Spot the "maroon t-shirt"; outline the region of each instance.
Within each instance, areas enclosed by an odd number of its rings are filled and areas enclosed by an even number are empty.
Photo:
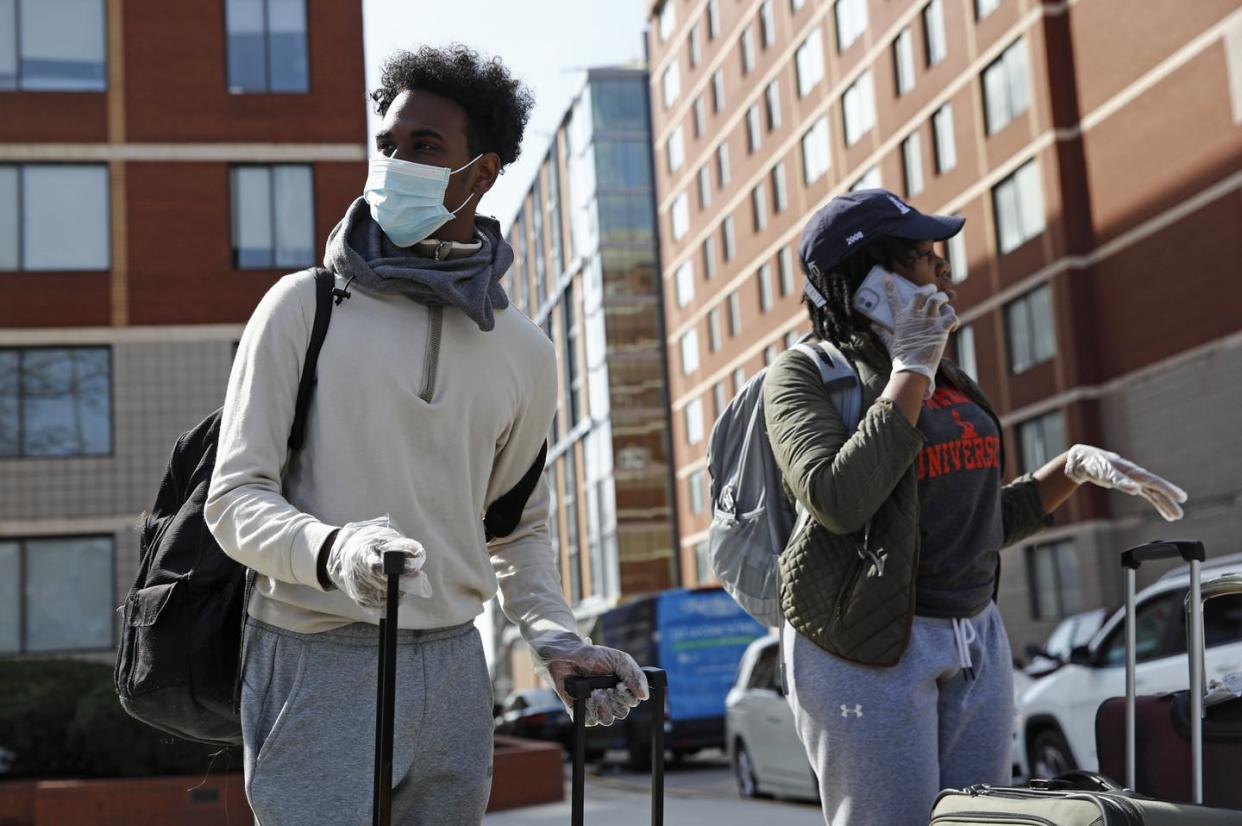
[[[951,387],[939,386],[932,398],[925,402],[916,426],[927,439],[917,460],[921,545],[916,585],[916,614],[937,617],[973,617],[986,607],[993,593],[997,556],[1004,536],[1000,503],[1001,474],[999,434],[994,420],[965,394]]]

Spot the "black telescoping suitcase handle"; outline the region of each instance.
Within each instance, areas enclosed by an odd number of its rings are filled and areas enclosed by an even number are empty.
[[[574,702],[573,717],[573,776],[571,810],[572,826],[583,826],[585,779],[585,701],[594,690],[615,688],[621,681],[620,676],[611,675],[572,677],[566,678],[565,687]],[[653,667],[643,667],[649,688],[649,705],[651,720],[652,775],[651,796],[652,826],[663,826],[664,768],[664,714],[667,677],[665,670]]]
[[[377,686],[375,753],[372,817],[373,826],[389,826],[391,821],[391,804],[396,676],[396,650],[400,593],[399,589],[400,577],[404,571],[405,555],[399,551],[388,551],[383,554],[383,566],[386,577],[386,615],[379,622],[379,660]]]
[[[1159,540],[1126,550],[1121,557],[1124,574],[1125,602],[1125,748],[1126,788],[1136,788],[1136,716],[1137,696],[1136,673],[1136,572],[1144,562],[1180,558],[1190,563],[1190,582],[1186,605],[1187,652],[1189,667],[1189,695],[1191,707],[1191,779],[1192,801],[1196,804],[1203,803],[1203,754],[1202,731],[1204,668],[1205,659],[1200,568],[1206,557],[1203,543],[1196,540]]]

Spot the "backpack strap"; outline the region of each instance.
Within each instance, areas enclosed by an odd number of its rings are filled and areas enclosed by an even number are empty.
[[[316,374],[318,358],[329,327],[332,310],[332,292],[335,286],[335,275],[329,270],[322,268],[314,268],[316,292],[316,313],[297,392],[295,414],[288,443],[290,450],[298,451],[304,443],[306,423],[310,402],[317,380]]]
[[[793,346],[814,361],[818,368],[823,382],[848,431],[852,433],[861,419],[862,409],[861,382],[852,364],[840,349],[828,341],[819,341],[814,345],[801,341]]]

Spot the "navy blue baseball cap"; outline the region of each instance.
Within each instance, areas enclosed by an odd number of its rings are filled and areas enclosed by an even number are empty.
[[[884,236],[919,241],[924,240],[941,241],[957,235],[966,220],[959,216],[926,215],[919,212],[893,193],[882,189],[864,189],[834,197],[827,205],[814,214],[801,235],[798,251],[806,272],[814,265],[821,273],[827,273],[862,245]]]

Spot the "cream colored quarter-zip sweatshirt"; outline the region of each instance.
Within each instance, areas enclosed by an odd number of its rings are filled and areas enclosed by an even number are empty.
[[[315,283],[311,271],[284,276],[261,300],[241,339],[228,385],[215,468],[205,512],[209,529],[227,554],[258,573],[249,616],[288,630],[312,633],[374,618],[338,589],[324,591],[315,572],[319,550],[334,528],[387,514],[398,529],[425,545],[432,598],[403,597],[399,614],[400,628],[439,628],[471,621],[500,588],[502,608],[527,638],[555,629],[576,632],[576,622],[563,596],[548,530],[549,492],[541,478],[511,535],[486,543],[482,516],[488,505],[515,486],[535,461],[551,428],[557,385],[553,343],[513,306],[496,312],[494,329],[485,333],[456,307],[431,308],[403,296],[370,292],[353,284],[350,298],[335,306],[320,358],[303,449],[291,455],[287,446],[299,380],[315,312]]]

